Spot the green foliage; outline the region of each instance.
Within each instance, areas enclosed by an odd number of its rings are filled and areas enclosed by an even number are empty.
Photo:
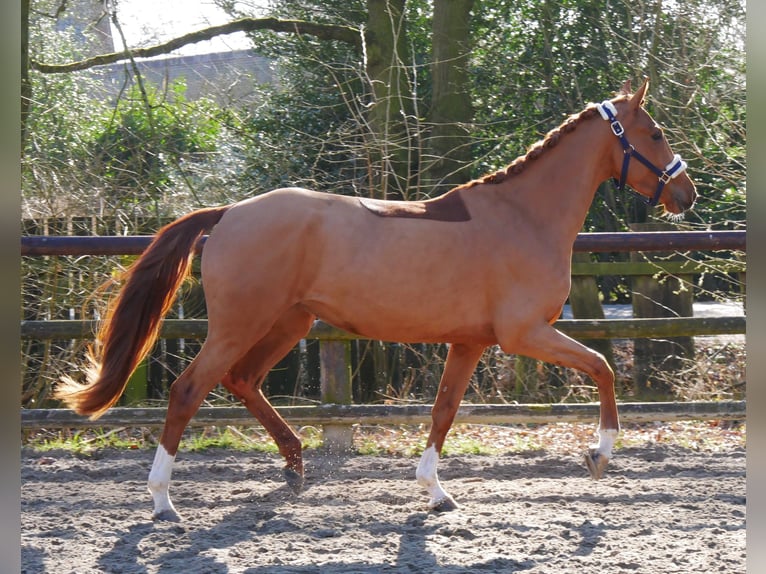
[[[136,201],[155,199],[166,189],[176,184],[174,174],[183,172],[183,162],[193,162],[216,150],[216,141],[220,131],[213,105],[204,101],[190,105],[185,98],[185,83],[179,80],[170,85],[168,91],[149,85],[143,92],[136,83],[119,100],[116,107],[96,120],[101,129],[93,130],[91,138],[85,144],[80,161],[91,166],[92,175],[107,189],[106,194],[114,198],[130,197]]]
[[[243,160],[243,170],[230,182],[236,187],[235,196],[258,193],[286,185],[299,185],[337,193],[353,194],[365,185],[366,167],[360,145],[364,138],[365,130],[360,111],[355,106],[363,106],[366,98],[363,67],[358,55],[351,47],[341,42],[319,40],[309,36],[284,36],[261,30],[251,35],[259,54],[273,59],[277,77],[275,85],[254,85],[256,106],[229,111],[225,124],[237,139],[236,150]],[[275,17],[360,26],[366,17],[364,2],[358,1],[322,2],[274,2],[271,10]],[[249,14],[231,10],[231,17],[241,17]]]
[[[472,22],[471,94],[475,113],[469,140],[473,150],[472,175],[477,176],[506,165],[570,113],[609,95],[628,78],[652,77],[650,108],[667,130],[675,150],[684,156],[704,198],[691,221],[700,226],[734,227],[744,220],[745,170],[745,116],[744,3],[740,0],[694,0],[684,3],[648,5],[621,0],[608,3],[484,0],[474,3]],[[109,200],[135,208],[147,201],[202,199],[208,181],[230,189],[222,198],[237,198],[287,184],[299,184],[342,193],[370,194],[373,149],[377,144],[367,123],[371,92],[362,57],[342,42],[260,31],[251,36],[260,53],[274,58],[278,84],[256,87],[256,105],[243,109],[216,110],[212,105],[184,100],[180,83],[165,91],[147,86],[146,98],[133,86],[114,103],[97,99],[83,74],[48,77],[35,74],[35,102],[28,149],[30,189],[60,186],[65,172],[75,164],[79,172],[71,187],[100,188]],[[410,95],[415,113],[408,120],[412,167],[417,172],[430,104],[432,3],[422,0],[410,0],[406,5]],[[368,7],[365,1],[281,1],[271,3],[271,14],[279,17],[365,27]],[[631,196],[615,195],[605,186],[585,225],[588,231],[624,229],[628,222],[645,219],[648,214]],[[45,18],[35,20],[31,45],[37,60],[65,60],[79,57],[75,42]],[[248,15],[241,4],[230,3],[232,17]],[[49,170],[50,179],[40,186],[40,167]],[[38,12],[55,9],[40,0]]]
[[[220,112],[213,103],[205,100],[190,102],[184,96],[185,86],[182,80],[166,86],[146,85],[142,91],[135,79],[125,78],[121,91],[116,95],[108,85],[114,80],[108,69],[94,69],[66,74],[43,74],[31,71],[32,98],[22,161],[24,218],[92,214],[96,205],[100,213],[130,213],[163,215],[169,211],[175,215],[173,203],[185,206],[198,195],[205,179],[218,161],[218,144],[221,139]],[[85,57],[77,35],[51,15],[55,9],[39,1],[30,14],[30,58],[39,61],[64,61]]]
[[[654,6],[620,1],[601,4],[575,1],[559,2],[513,2],[489,0],[476,4],[474,58],[477,172],[491,171],[505,165],[570,113],[578,111],[589,101],[600,101],[618,89],[627,78],[636,82],[647,74],[651,79],[649,107],[656,119],[666,127],[672,147],[689,162],[689,170],[706,200],[699,205],[692,219],[704,225],[729,226],[744,219],[744,118],[745,108],[743,35],[744,31],[744,7],[741,2],[700,0],[668,7],[659,2]],[[644,219],[630,195],[614,197],[606,187],[598,194],[607,204],[595,203],[585,224],[588,231],[625,229],[625,223]]]
[[[258,100],[264,104],[252,110],[244,110],[227,116],[226,127],[239,137],[238,151],[243,157],[243,168],[234,182],[241,194],[257,193],[288,185],[300,185],[337,193],[353,194],[357,183],[365,177],[365,171],[355,152],[360,136],[359,126],[350,118],[337,85],[326,79],[322,82],[311,83],[311,99],[307,102],[306,86],[297,84],[286,90],[259,86]]]
[[[474,160],[471,173],[476,177],[506,165],[571,113],[618,90],[626,78],[638,83],[645,74],[651,78],[649,109],[665,127],[675,151],[683,155],[704,199],[687,221],[703,227],[736,227],[744,221],[745,192],[744,131],[745,120],[744,5],[740,0],[702,0],[670,5],[611,1],[607,3],[485,0],[473,4],[472,31],[471,92],[475,112],[470,137]],[[252,134],[244,150],[249,168],[243,178],[252,178],[259,190],[290,181],[345,193],[366,193],[364,168],[370,151],[364,104],[371,100],[362,69],[348,47],[304,37],[297,39],[263,32],[253,37],[258,47],[278,59],[281,87],[270,92],[248,123],[241,124],[242,133]],[[430,104],[430,45],[432,4],[423,0],[406,2],[411,91],[416,111],[409,141],[416,170]],[[588,231],[626,230],[628,223],[654,216],[630,194],[616,194],[607,186],[603,186],[585,224]],[[363,26],[367,14],[361,2],[275,2],[275,15]]]
[[[601,9],[590,3],[558,2],[514,2],[512,8],[506,0],[492,0],[478,3],[475,17],[474,84],[477,133],[477,156],[482,158],[478,171],[494,171],[522,153],[547,131],[559,124],[566,115],[579,111],[587,101],[600,101],[620,87],[625,79],[632,76],[627,62],[617,62],[611,66],[609,55],[614,53],[613,45],[617,40],[601,17]],[[618,8],[610,11],[610,17],[616,20],[624,19]]]

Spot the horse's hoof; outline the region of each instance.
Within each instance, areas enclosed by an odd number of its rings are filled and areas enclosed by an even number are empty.
[[[299,494],[302,491],[305,481],[303,476],[291,468],[285,467],[284,470],[284,476],[287,484],[295,494]]]
[[[432,501],[429,505],[429,509],[434,512],[438,513],[447,512],[453,511],[459,509],[458,505],[452,497],[448,495],[438,500]]]
[[[153,521],[158,522],[173,522],[177,523],[182,521],[181,517],[175,510],[171,509],[166,509],[159,512],[155,512],[152,517]]]
[[[594,447],[584,454],[584,461],[590,473],[592,479],[597,480],[602,478],[609,461],[607,457],[601,454]]]

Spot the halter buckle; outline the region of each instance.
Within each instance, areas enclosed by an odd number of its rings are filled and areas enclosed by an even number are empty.
[[[619,138],[622,137],[625,131],[623,125],[617,120],[615,120],[609,123],[613,134]]]

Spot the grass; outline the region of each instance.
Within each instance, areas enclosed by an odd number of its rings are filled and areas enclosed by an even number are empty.
[[[154,448],[158,443],[158,437],[154,431],[146,429],[129,429],[121,428],[106,430],[101,428],[51,431],[43,430],[28,434],[22,441],[23,446],[41,452],[62,450],[86,455],[91,452],[102,449],[133,450]],[[265,441],[260,446],[252,439],[232,427],[219,430],[214,426],[206,429],[187,432],[182,440],[181,449],[190,452],[202,451],[214,448],[223,448],[242,451],[253,450],[262,450],[268,452],[277,452],[276,446]]]
[[[135,433],[128,433],[123,429],[111,429],[94,428],[90,429],[64,429],[57,431],[51,431],[43,430],[29,433],[22,437],[22,445],[40,452],[46,452],[56,450],[63,450],[83,454],[99,449],[108,448],[127,450],[146,448],[147,444],[145,440],[134,436]]]
[[[597,440],[595,425],[580,423],[554,423],[533,425],[454,425],[444,445],[443,456],[472,455],[496,456],[512,453],[543,451],[565,455],[578,453]],[[617,448],[644,448],[654,445],[669,445],[695,450],[715,452],[746,447],[746,423],[722,421],[689,421],[685,422],[628,424],[623,427],[616,444]],[[25,447],[40,452],[63,450],[86,456],[101,449],[117,449],[121,450],[152,449],[158,444],[159,434],[156,429],[126,428],[43,431],[28,432],[21,440]],[[428,432],[428,425],[376,426],[354,425],[353,450],[358,455],[416,457],[422,455]],[[180,451],[197,452],[213,449],[266,452],[279,455],[272,438],[260,427],[211,426],[200,429],[187,429],[180,445]],[[318,449],[322,447],[321,429],[310,426],[298,429],[305,449]]]

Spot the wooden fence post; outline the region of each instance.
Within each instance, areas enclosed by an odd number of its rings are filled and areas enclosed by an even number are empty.
[[[352,401],[352,397],[350,353],[350,341],[324,340],[320,342],[320,378],[321,400],[322,404],[334,404],[349,405]],[[323,425],[323,446],[329,450],[339,452],[351,450],[353,441],[353,429],[347,425]]]
[[[604,319],[605,317],[602,305],[599,296],[599,291],[595,276],[591,275],[584,276],[573,274],[569,298],[573,319]],[[614,357],[611,339],[585,339],[580,341],[587,346],[603,354],[612,368],[616,370],[616,363]],[[591,263],[590,254],[576,251],[572,256],[573,263]]]
[[[634,339],[634,380],[637,397],[652,400],[660,400],[672,396],[672,388],[666,376],[658,376],[659,372],[668,373],[677,372],[683,365],[684,361],[694,357],[694,339],[689,336],[659,338]],[[632,301],[634,318],[673,317],[693,317],[693,294],[688,282],[682,276],[667,276],[659,280],[650,275],[632,277]],[[674,260],[679,258],[670,251],[648,254],[641,252],[631,252],[631,261]],[[665,231],[677,229],[673,224],[662,222],[630,224],[631,231]]]

